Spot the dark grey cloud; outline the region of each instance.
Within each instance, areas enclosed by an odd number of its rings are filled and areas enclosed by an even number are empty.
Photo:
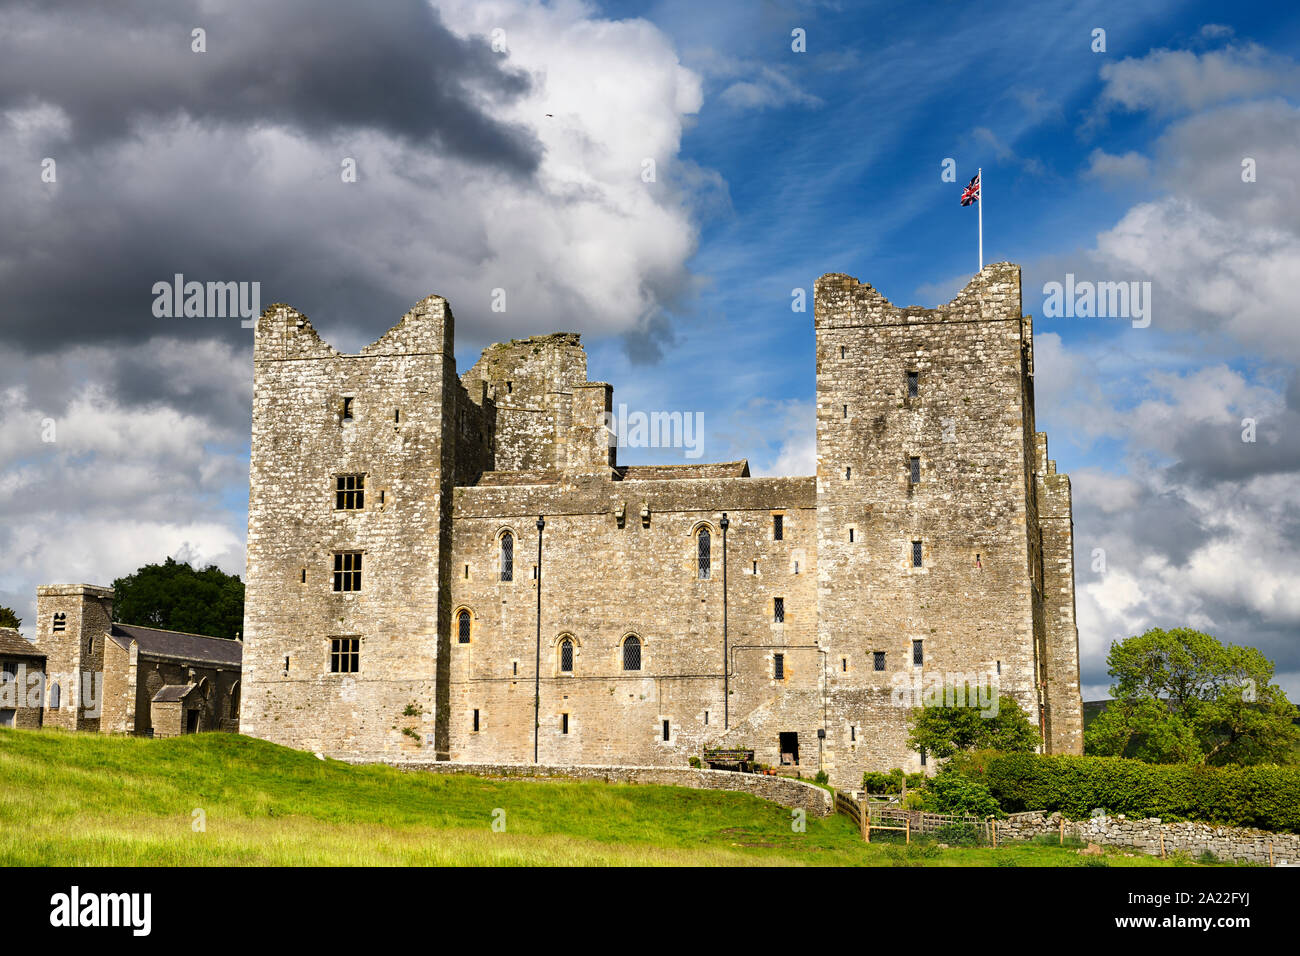
[[[482,101],[510,99],[526,91],[529,81],[481,38],[466,40],[452,34],[425,0],[386,0],[382,3],[322,5],[310,0],[232,0],[217,6],[193,0],[157,2],[10,2],[0,4],[0,110],[48,102],[61,108],[71,120],[71,146],[83,149],[130,134],[133,123],[186,116],[196,120],[238,124],[287,124],[312,134],[369,127],[465,158],[525,174],[536,167],[540,149],[531,134],[491,118]],[[191,30],[206,30],[206,53],[191,50]]]

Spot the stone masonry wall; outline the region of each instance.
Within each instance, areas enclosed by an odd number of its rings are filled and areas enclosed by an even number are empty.
[[[812,784],[786,777],[749,774],[703,769],[644,766],[548,765],[488,763],[461,763],[363,758],[354,758],[347,761],[356,764],[383,763],[408,772],[433,772],[520,779],[554,779],[602,781],[608,783],[681,786],[696,789],[722,790],[747,793],[792,809],[803,809],[811,816],[828,816],[834,811],[831,792]]]
[[[1300,864],[1300,834],[1270,832],[1256,829],[1224,827],[1192,822],[1166,823],[1157,818],[1129,819],[1123,815],[1109,816],[1103,815],[1079,821],[1065,821],[1064,836],[1102,845],[1131,848],[1150,855],[1160,855],[1163,835],[1163,854],[1185,853],[1196,857],[1207,851],[1224,861],[1268,864],[1271,844],[1274,863]],[[1061,833],[1061,814],[1037,811],[1013,814],[997,823],[998,841],[1031,839],[1041,836],[1055,836]]]

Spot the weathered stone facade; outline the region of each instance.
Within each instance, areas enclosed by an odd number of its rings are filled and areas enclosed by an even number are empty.
[[[751,746],[761,762],[827,770],[834,783],[856,784],[863,770],[922,766],[904,742],[908,715],[896,682],[964,674],[991,675],[1041,727],[1047,751],[1081,751],[1069,480],[1057,473],[1034,426],[1032,327],[1021,311],[1018,266],[988,265],[951,304],[934,309],[897,309],[871,288],[843,275],[823,276],[816,288],[818,474],[812,477],[752,478],[745,462],[673,466],[620,466],[606,425],[613,389],[586,379],[586,356],[574,334],[540,336],[490,347],[464,376],[455,375],[452,310],[432,295],[359,355],[342,355],[321,340],[303,315],[283,304],[267,308],[256,328],[242,731],[271,740],[337,755],[418,754],[469,763],[540,763],[682,766],[705,746]],[[535,677],[540,701],[534,741]]]
[[[50,726],[104,733],[167,736],[194,731],[237,731],[240,704],[242,643],[237,641],[112,622],[113,589],[81,584],[40,586],[37,591],[37,639],[35,647],[45,658],[44,708],[40,720],[27,726]],[[176,688],[185,688],[184,696],[177,698]],[[164,718],[160,727],[155,719],[159,714]]]

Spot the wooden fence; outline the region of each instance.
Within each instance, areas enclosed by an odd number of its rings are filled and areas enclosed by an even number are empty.
[[[973,816],[944,814],[905,810],[895,807],[873,807],[868,802],[858,799],[856,795],[836,790],[835,795],[835,811],[852,819],[866,842],[870,842],[870,835],[873,830],[886,830],[903,832],[908,843],[912,835],[935,836],[942,828],[953,825],[969,827],[977,840],[997,845],[996,821],[992,818],[984,819]]]

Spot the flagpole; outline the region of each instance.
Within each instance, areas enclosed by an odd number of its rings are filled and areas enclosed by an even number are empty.
[[[977,200],[979,226],[978,224],[979,236],[979,268],[982,273],[983,258],[982,225],[983,191],[982,168],[977,169],[979,192],[979,196]]]

